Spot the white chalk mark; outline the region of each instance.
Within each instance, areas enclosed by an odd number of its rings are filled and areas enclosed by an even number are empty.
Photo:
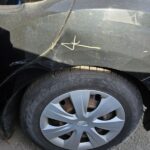
[[[74,51],[76,47],[81,47],[91,49],[95,49],[99,50],[102,48],[93,46],[84,45],[80,44],[80,41],[76,41],[76,36],[75,34],[73,41],[70,43],[61,43],[61,45],[67,48],[72,51]]]

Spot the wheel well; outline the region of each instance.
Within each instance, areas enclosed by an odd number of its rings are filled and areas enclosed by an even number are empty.
[[[129,72],[120,71],[115,69],[109,68],[98,67],[84,66],[75,66],[77,67],[73,67],[76,68],[88,70],[102,71],[106,71],[109,70],[125,78],[130,81],[133,85],[135,85],[140,92],[143,100],[143,103],[146,107],[150,107],[150,101],[149,103],[150,95],[148,88],[139,80]]]
[[[35,80],[41,76],[49,72],[44,69],[34,68],[30,68],[28,69],[23,71],[18,74],[14,77],[13,78],[12,83],[13,81],[13,85],[14,85],[12,90],[13,92],[7,101],[5,102],[1,117],[1,125],[3,132],[3,138],[7,138],[11,137],[12,133],[13,133],[16,117],[18,117],[17,114],[19,114],[19,109],[22,97],[28,86]],[[9,81],[7,84],[9,85]],[[5,90],[7,90],[6,88]],[[24,82],[25,81],[27,82]]]
[[[12,135],[14,127],[15,121],[15,119],[18,113],[21,101],[23,95],[26,90],[26,89],[33,81],[33,79],[32,79],[29,84],[28,84],[21,89],[15,92],[8,101],[3,112],[2,117],[2,127],[4,132],[4,136],[7,138],[8,138]],[[88,66],[75,66],[73,67],[66,67],[60,70],[60,69],[55,71],[55,72],[59,71],[63,71],[65,69],[73,69],[71,68],[80,69],[90,70],[101,71],[111,71],[122,76],[127,79],[135,85],[139,90],[142,96],[144,105],[147,106],[149,105],[149,103],[148,101],[150,96],[148,90],[145,85],[133,76],[125,72],[120,71],[113,69],[108,68],[104,68]],[[36,69],[37,73],[43,71],[42,69],[40,70],[41,69],[37,70]],[[47,72],[43,72],[44,75]]]
[[[122,72],[117,70],[113,70],[113,72],[115,72],[128,80],[134,85],[135,85],[140,92],[140,94],[141,94],[144,106],[149,107],[150,106],[149,97],[150,99],[150,94],[148,89],[142,82],[132,75],[129,74],[131,73]]]

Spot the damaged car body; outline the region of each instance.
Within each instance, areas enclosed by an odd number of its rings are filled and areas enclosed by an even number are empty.
[[[106,149],[123,141],[136,126],[143,112],[143,103],[146,108],[144,115],[144,126],[148,131],[150,128],[150,117],[149,113],[150,105],[149,99],[150,81],[150,50],[149,46],[150,32],[150,15],[149,0],[142,1],[138,0],[117,1],[105,0],[74,0],[28,0],[20,1],[0,0],[0,46],[1,52],[0,59],[1,63],[0,80],[0,93],[1,101],[0,111],[1,119],[0,123],[2,130],[3,138],[10,138],[13,132],[16,117],[19,117],[24,132],[36,143],[43,149],[68,149],[72,150],[95,149]]]

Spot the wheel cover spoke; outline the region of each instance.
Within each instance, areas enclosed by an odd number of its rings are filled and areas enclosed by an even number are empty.
[[[109,142],[115,138],[119,134],[123,128],[125,123],[125,113],[123,108],[120,102],[116,99],[110,95],[103,92],[92,90],[78,90],[69,92],[58,97],[51,101],[44,109],[41,115],[40,122],[40,128],[42,133],[47,140],[57,146],[65,149],[76,150],[82,150],[96,148],[105,144]],[[92,95],[100,95],[98,99],[93,100],[97,96]],[[66,100],[70,100],[62,104],[61,102]],[[73,107],[72,109],[66,109],[68,104],[68,108]],[[53,122],[57,122],[59,124],[53,124]],[[89,108],[92,104],[92,110]],[[64,104],[66,104],[65,106],[64,108]],[[93,108],[94,104],[94,110]],[[75,111],[69,111],[74,110]],[[92,98],[92,102],[91,101]]]
[[[60,105],[61,104],[56,104],[50,103],[47,107],[44,112],[44,115],[49,118],[64,122],[72,123],[76,121],[77,119],[75,116],[64,111]]]
[[[96,108],[90,115],[92,115],[89,117],[93,118],[95,117],[95,118],[103,116],[112,112],[120,108],[122,108],[121,104],[117,101],[111,96],[106,97],[108,98],[103,98],[100,103],[98,107],[97,106],[97,110]]]
[[[75,130],[77,131],[73,132],[72,136],[67,140],[66,140],[64,144],[66,148],[67,147],[69,149],[77,150],[79,146],[81,137],[82,137],[83,131],[81,130]]]
[[[48,126],[41,131],[44,133],[45,137],[46,136],[50,139],[52,139],[66,134],[74,130],[73,126],[71,125],[63,125],[65,126],[56,127],[52,126]]]
[[[120,119],[116,117],[112,119],[107,121],[103,121],[98,119],[94,120],[93,125],[95,127],[107,130],[112,131],[116,131],[120,130],[120,129],[124,123],[124,122],[125,121]]]
[[[94,128],[90,128],[92,129],[87,130],[87,134],[93,147],[94,148],[100,145],[100,142],[103,146],[103,144],[107,143],[107,139],[104,137],[98,134]]]
[[[90,91],[88,90],[84,91],[78,91],[72,92],[70,93],[71,99],[75,109],[76,113],[78,117],[78,118],[82,119],[86,116],[87,110],[88,105],[90,97]]]

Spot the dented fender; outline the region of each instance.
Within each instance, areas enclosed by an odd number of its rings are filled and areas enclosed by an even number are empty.
[[[29,61],[20,67],[18,71],[36,63],[40,61],[41,57],[55,62],[73,66],[79,65],[92,66],[96,66],[115,69],[122,71],[130,72],[150,73],[150,50],[149,46],[150,32],[150,22],[146,21],[150,19],[149,1],[147,0],[143,2],[139,1],[131,1],[129,0],[125,1],[97,0],[90,1],[90,0],[45,0],[43,1],[23,4],[19,6],[4,6],[4,8],[0,10],[0,26],[10,32],[10,40],[13,46],[24,54],[24,59]],[[145,77],[149,79],[149,75]]]
[[[132,0],[121,0],[117,1],[107,0],[44,0],[39,2],[22,4],[15,6],[0,6],[0,28],[7,30],[10,34],[10,42],[15,50],[14,55],[16,51],[20,53],[22,57],[17,57],[10,63],[9,67],[16,67],[0,84],[0,89],[2,89],[12,81],[15,81],[15,77],[23,72],[28,70],[31,68],[36,68],[39,66],[48,71],[63,69],[70,66],[94,66],[113,69],[125,72],[131,72],[150,89],[150,49],[149,45],[150,33],[150,1],[148,0],[142,1]],[[11,132],[12,117],[9,112],[15,108],[13,98],[18,96],[12,94],[6,101],[2,99],[1,101],[5,101],[5,109],[3,112],[2,121],[3,129],[5,129],[9,136]],[[140,77],[139,74],[143,74]],[[9,123],[9,117],[11,118]],[[36,75],[38,74],[39,69]]]
[[[150,20],[150,9],[148,9],[146,5],[148,1],[140,3],[139,1],[134,4],[134,1],[125,1],[127,2],[120,1],[120,3],[111,2],[105,1],[107,2],[101,1],[99,2],[96,0],[91,3],[88,1],[85,3],[79,0],[76,5],[65,28],[64,32],[57,46],[49,56],[49,58],[52,58],[53,60],[73,65],[88,65],[97,66],[116,69],[118,70],[130,72],[139,72],[150,73],[150,49],[149,45],[150,33],[150,22],[147,21]],[[124,3],[128,2],[128,6]]]

